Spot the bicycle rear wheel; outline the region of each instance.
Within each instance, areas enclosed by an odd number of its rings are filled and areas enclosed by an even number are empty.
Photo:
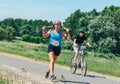
[[[75,74],[77,67],[77,65],[74,61],[74,55],[71,59],[70,64],[70,70],[72,74]]]
[[[87,70],[87,63],[84,57],[82,57],[81,64],[81,72],[82,76],[86,76]]]

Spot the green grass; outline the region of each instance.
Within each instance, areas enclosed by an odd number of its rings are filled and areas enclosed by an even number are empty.
[[[13,84],[11,82],[13,81],[11,80],[6,79],[9,77],[3,76],[0,72],[0,84]]]
[[[120,77],[120,58],[115,57],[117,58],[108,59],[97,57],[88,57],[88,62],[89,66],[88,67],[90,71],[94,71],[100,73],[114,76]]]
[[[36,60],[47,61],[49,61],[49,58],[47,52],[47,45],[41,44],[35,44],[19,41],[15,41],[11,42],[1,41],[0,44],[0,50],[1,52],[5,52],[13,54],[15,54],[27,57],[32,58]],[[120,57],[115,57],[111,59],[104,54],[97,54],[93,52],[89,52],[87,56],[88,68],[89,71],[94,71],[100,73],[109,75],[114,76],[120,77]],[[69,66],[70,60],[74,53],[68,50],[62,50],[62,51],[57,61],[55,62],[58,64],[66,66]],[[100,56],[95,56],[98,55]]]
[[[6,84],[6,81],[8,80],[3,79],[5,78],[0,77],[0,84]]]

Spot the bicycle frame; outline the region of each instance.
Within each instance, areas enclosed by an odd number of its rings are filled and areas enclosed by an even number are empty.
[[[85,76],[87,71],[87,63],[85,59],[85,57],[83,53],[79,53],[76,59],[76,62],[75,60],[75,56],[72,57],[70,66],[71,72],[72,73],[74,74],[76,72],[77,68],[80,68],[83,76]],[[83,46],[82,48],[83,50],[87,48]],[[73,64],[74,64],[74,65],[73,66]]]

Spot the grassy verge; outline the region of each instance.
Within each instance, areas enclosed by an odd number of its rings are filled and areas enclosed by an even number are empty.
[[[31,58],[38,60],[47,61],[49,61],[49,58],[47,54],[47,46],[42,44],[33,44],[20,41],[8,42],[2,42],[4,41],[0,42],[0,50],[1,52],[5,52],[13,54],[15,54]],[[120,59],[119,57],[115,57],[111,59],[98,57],[96,56],[95,58],[94,54],[96,53],[88,53],[87,59],[88,63],[88,70],[93,71],[104,74],[120,77]],[[57,59],[57,64],[63,65],[65,66],[69,66],[69,64],[70,60],[74,53],[70,51],[66,50],[62,50],[61,54],[58,60]]]
[[[3,79],[5,78],[0,77],[0,84],[6,84],[6,81],[8,80]]]
[[[114,76],[120,77],[120,58],[119,57],[115,57],[111,59],[102,58],[98,57],[97,57],[92,56],[88,58],[89,67],[88,65],[88,67],[90,71],[94,71],[100,73],[109,75]]]

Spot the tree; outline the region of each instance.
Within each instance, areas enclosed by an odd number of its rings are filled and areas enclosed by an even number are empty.
[[[106,7],[102,10],[104,11],[101,11],[101,15],[104,16],[109,16],[113,17],[116,11],[120,9],[120,7],[119,7],[112,5],[110,7]]]
[[[89,23],[89,30],[90,38],[92,38],[92,41],[95,42],[96,46],[95,47],[97,51],[106,53],[111,52],[109,53],[114,53],[116,52],[112,52],[116,50],[116,40],[115,36],[116,32],[116,27],[113,22],[113,17],[105,16],[100,16],[102,15],[99,16],[95,19],[93,21],[92,20],[90,25]]]
[[[11,40],[14,38],[14,32],[15,32],[13,27],[7,26],[6,31],[6,39]]]
[[[14,25],[16,26],[13,27],[15,31],[15,36],[20,36],[20,32],[19,34],[20,29],[24,24],[24,20],[19,18],[20,19],[15,19],[14,21]]]
[[[114,23],[116,27],[115,31],[116,31],[115,37],[117,42],[117,47],[116,52],[120,54],[120,7],[119,10],[116,11],[114,15]]]
[[[0,28],[0,40],[3,40],[5,38],[6,34],[6,30],[1,27]]]
[[[30,25],[25,25],[24,27],[23,25],[20,31],[21,36],[22,35],[26,34],[31,35],[31,31],[32,29]]]
[[[99,44],[98,47],[99,45],[98,49],[100,52],[107,53],[114,53],[115,49],[117,45],[116,44],[116,40],[111,38],[112,37],[108,37],[104,39],[102,39],[100,40],[98,44]]]
[[[13,27],[14,25],[14,19],[12,18],[6,18],[8,19],[4,19],[1,23],[1,27],[6,28],[8,26],[9,26]]]
[[[94,17],[99,15],[99,12],[96,11],[96,9],[91,10],[93,11],[88,12],[88,15]]]

